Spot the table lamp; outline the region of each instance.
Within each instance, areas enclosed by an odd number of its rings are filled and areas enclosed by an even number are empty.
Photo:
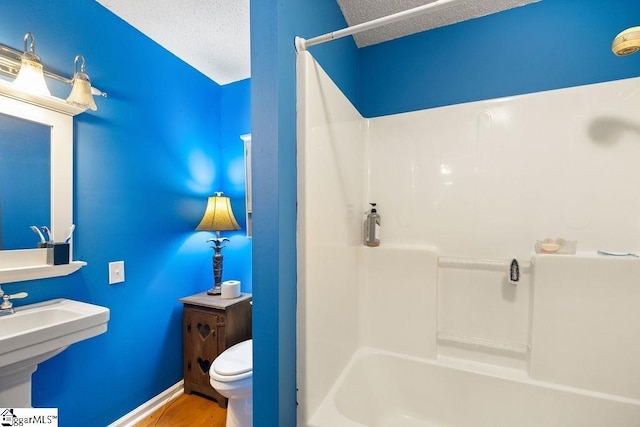
[[[222,243],[230,239],[220,237],[220,231],[241,230],[233,214],[229,197],[222,196],[222,192],[216,192],[214,196],[208,197],[207,206],[203,217],[199,225],[197,226],[196,231],[216,231],[216,237],[207,240],[207,242],[212,242],[214,251],[212,259],[213,263],[214,286],[206,293],[210,295],[218,295],[221,293],[222,273],[223,268]]]

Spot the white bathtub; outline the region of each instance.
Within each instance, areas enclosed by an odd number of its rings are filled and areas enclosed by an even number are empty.
[[[491,368],[486,365],[456,365],[450,360],[434,360],[421,359],[370,349],[361,349],[353,357],[308,424],[309,427],[353,427],[357,426],[386,427],[412,426],[435,427],[640,427],[640,401],[532,380],[522,372]]]

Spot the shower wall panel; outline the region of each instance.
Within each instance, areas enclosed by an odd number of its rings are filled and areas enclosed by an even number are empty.
[[[362,276],[359,309],[361,317],[360,335],[363,346],[391,351],[418,357],[435,358],[437,354],[436,340],[437,324],[437,295],[438,254],[434,247],[411,245],[395,246],[391,244],[374,248],[362,247]]]
[[[554,286],[545,286],[546,292],[535,294],[541,284],[531,261],[536,240],[558,238],[577,241],[580,256],[600,250],[640,253],[640,197],[636,197],[636,183],[640,181],[640,82],[638,78],[458,105],[364,120],[307,52],[298,54],[298,379],[299,425],[306,425],[354,353],[362,345],[423,357],[450,356],[526,370],[531,365],[538,378],[554,378],[556,367],[544,365],[553,358],[555,341],[574,331],[541,319],[548,307],[556,307]],[[362,222],[368,202],[376,202],[382,218],[381,247],[365,248],[362,244]],[[514,257],[524,264],[521,281],[515,285],[508,282],[508,264]],[[600,307],[604,316],[607,311],[629,313],[622,294]],[[581,288],[577,280],[561,287],[568,302]],[[589,295],[582,295],[579,318],[589,318]],[[504,270],[468,267],[478,261],[480,265],[505,265]],[[609,330],[618,331],[618,325],[608,322]],[[442,259],[452,260],[443,271]],[[620,385],[606,390],[621,393]],[[570,377],[558,382],[576,384]],[[535,360],[529,359],[532,344]]]
[[[377,202],[384,224],[382,230],[383,244],[423,244],[436,246],[443,256],[503,259],[526,258],[531,255],[536,240],[550,238],[577,240],[579,251],[602,249],[625,251],[640,250],[640,198],[636,196],[640,170],[637,166],[640,153],[640,78],[611,82],[451,106],[377,118],[369,120],[370,134],[368,147],[370,158],[368,200]]]
[[[536,255],[535,286],[533,310],[532,349],[530,372],[532,378],[640,400],[640,339],[640,317],[637,310],[640,305],[640,287],[638,281],[640,274],[640,260],[632,257],[606,257],[594,255],[568,256]]]
[[[363,119],[308,53],[300,53],[298,57],[298,323],[298,394],[300,419],[305,420],[313,413],[358,345],[358,320],[359,252],[361,241],[361,220],[365,169]]]

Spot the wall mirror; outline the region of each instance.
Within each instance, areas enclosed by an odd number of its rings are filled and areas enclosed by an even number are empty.
[[[23,249],[32,249],[39,240],[38,236],[30,230],[30,225],[50,227],[51,217],[50,201],[51,147],[51,128],[45,125],[25,120],[4,114],[0,114],[0,250]]]
[[[51,229],[53,241],[64,241],[72,223],[73,157],[73,116],[83,111],[55,97],[36,96],[18,92],[5,82],[0,80],[0,157],[13,156],[26,157],[37,154],[32,161],[38,163],[39,167],[23,158],[23,163],[14,167],[5,166],[0,158],[0,167],[3,171],[0,177],[3,181],[0,185],[0,214],[3,248],[0,252],[0,283],[64,275],[76,270],[86,263],[79,261],[67,266],[46,266],[46,249],[36,249],[40,237],[29,229],[31,225],[41,226],[46,225]],[[5,170],[20,168],[34,168],[19,175],[5,175]],[[15,215],[22,216],[19,222],[15,222]],[[71,251],[69,259],[74,260]],[[10,236],[15,233],[21,237]],[[8,151],[3,152],[3,145]]]

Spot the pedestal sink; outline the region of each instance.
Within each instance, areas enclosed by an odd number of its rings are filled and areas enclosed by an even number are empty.
[[[109,316],[109,308],[66,299],[57,299],[49,301],[15,308],[15,313],[0,317],[0,407],[31,407],[31,377],[38,364],[61,352],[71,344],[105,333]]]

